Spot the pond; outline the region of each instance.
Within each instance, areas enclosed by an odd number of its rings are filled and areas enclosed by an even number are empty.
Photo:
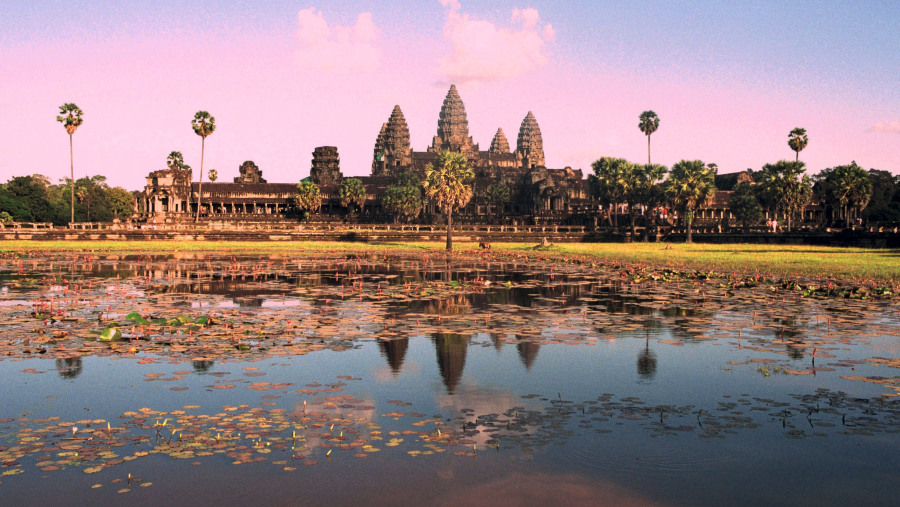
[[[535,254],[399,252],[392,254],[333,253],[301,256],[212,254],[132,255],[36,252],[0,256],[0,503],[273,504],[574,504],[659,505],[892,504],[900,488],[900,306],[895,299],[822,298],[805,295],[800,285],[750,277],[678,272]]]

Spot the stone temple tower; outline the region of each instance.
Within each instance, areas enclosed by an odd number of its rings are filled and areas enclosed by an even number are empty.
[[[492,154],[506,154],[510,153],[510,149],[508,141],[501,127],[498,129],[491,143],[489,151]]]
[[[399,105],[395,105],[387,123],[383,124],[375,144],[372,171],[373,176],[388,176],[394,174],[399,166],[404,168],[412,164],[412,154],[409,129],[405,118]]]
[[[428,148],[427,152],[436,152],[447,151],[460,152],[470,157],[477,153],[478,147],[469,135],[468,123],[464,105],[455,86],[452,84],[444,100],[439,116],[437,134],[433,139],[432,145]]]
[[[318,185],[331,186],[335,186],[340,184],[343,176],[340,170],[340,159],[337,147],[331,146],[321,146],[314,149],[310,174],[312,181]]]
[[[521,124],[518,135],[516,153],[521,159],[523,168],[540,167],[545,166],[545,162],[541,132],[533,113],[529,111]]]

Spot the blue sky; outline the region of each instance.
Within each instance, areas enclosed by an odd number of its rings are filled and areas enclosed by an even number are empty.
[[[646,157],[646,141],[635,128],[639,112],[654,108],[663,120],[653,139],[661,162],[670,165],[682,158],[711,160],[729,172],[794,155],[785,151],[787,131],[801,125],[810,132],[810,145],[801,156],[813,172],[854,159],[865,166],[900,172],[900,50],[900,5],[896,2],[583,2],[373,1],[279,2],[165,1],[151,5],[135,2],[7,2],[0,7],[0,102],[6,118],[0,125],[0,142],[8,156],[0,164],[0,178],[37,172],[61,178],[68,153],[39,148],[62,133],[52,120],[59,103],[74,101],[87,111],[85,123],[75,137],[84,171],[110,172],[110,181],[133,189],[174,148],[195,159],[193,134],[182,127],[194,109],[207,109],[221,119],[220,135],[210,138],[211,161],[226,178],[244,160],[255,159],[272,181],[290,181],[308,168],[310,152],[317,145],[338,145],[347,175],[367,174],[374,139],[394,104],[400,104],[410,123],[414,149],[424,150],[436,128],[437,110],[450,82],[456,82],[469,113],[471,133],[485,148],[499,125],[513,142],[520,118],[533,109],[544,134],[548,166],[588,168],[592,160],[608,154],[639,161]],[[147,117],[141,137],[123,131],[121,117]],[[499,61],[503,71],[484,72]]]

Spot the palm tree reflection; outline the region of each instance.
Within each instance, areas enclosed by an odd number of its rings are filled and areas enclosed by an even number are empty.
[[[637,372],[639,376],[645,379],[652,379],[655,375],[657,367],[657,359],[654,352],[649,349],[649,334],[647,334],[645,340],[645,348],[639,352],[637,360]]]
[[[58,374],[65,379],[75,379],[81,374],[83,366],[81,357],[71,357],[67,358],[60,358],[55,360],[55,363]]]

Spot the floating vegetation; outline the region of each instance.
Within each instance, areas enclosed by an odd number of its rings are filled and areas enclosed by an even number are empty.
[[[89,474],[94,488],[126,494],[163,483],[163,477],[126,477],[128,463],[166,458],[199,465],[213,461],[230,466],[273,466],[283,473],[355,460],[423,459],[427,456],[483,462],[485,455],[533,456],[563,446],[636,432],[650,438],[734,439],[755,431],[787,439],[893,437],[900,427],[900,350],[900,308],[891,288],[854,286],[826,280],[777,280],[743,274],[652,268],[533,252],[467,252],[450,257],[427,252],[379,254],[326,252],[307,256],[208,254],[144,255],[37,252],[27,255],[0,255],[0,361],[29,361],[9,371],[32,380],[57,376],[70,383],[82,374],[85,357],[119,361],[135,374],[122,388],[166,393],[173,399],[198,392],[230,401],[210,406],[206,398],[191,398],[177,411],[155,405],[121,407],[137,398],[123,398],[106,418],[67,416],[33,416],[22,406],[0,413],[0,475],[11,481],[32,471]],[[283,375],[292,358],[322,351],[350,352],[367,346],[382,353],[394,378],[404,375],[410,341],[431,339],[446,398],[464,400],[467,349],[480,346],[492,353],[510,345],[527,371],[541,369],[559,347],[613,350],[618,339],[641,342],[627,361],[635,383],[614,393],[569,400],[564,390],[530,395],[508,385],[511,394],[484,405],[441,405],[398,399],[378,402],[368,396],[366,372],[295,383],[297,375]],[[674,400],[661,400],[628,390],[658,382],[672,355],[689,355],[706,379],[752,378],[754,389],[702,398],[665,386]],[[713,346],[725,351],[712,360],[699,355]]]

